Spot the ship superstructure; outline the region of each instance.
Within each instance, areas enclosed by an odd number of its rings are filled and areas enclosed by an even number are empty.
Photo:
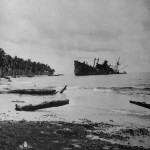
[[[101,64],[99,64],[99,57],[97,60],[95,57],[94,61],[93,66],[90,65],[84,61],[85,62],[74,61],[74,72],[76,76],[87,75],[102,75],[117,74],[126,74],[126,72],[120,72],[119,69],[120,61],[119,63],[120,57],[118,60],[115,66],[109,65],[108,66],[108,61],[106,60]]]

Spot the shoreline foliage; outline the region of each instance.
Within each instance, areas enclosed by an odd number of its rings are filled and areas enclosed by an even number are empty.
[[[20,76],[26,76],[43,75],[53,75],[55,71],[55,70],[50,67],[49,65],[38,62],[32,62],[31,59],[25,60],[16,56],[14,57],[9,56],[11,55],[6,54],[4,50],[1,47],[0,50],[0,77],[13,76],[13,77]]]

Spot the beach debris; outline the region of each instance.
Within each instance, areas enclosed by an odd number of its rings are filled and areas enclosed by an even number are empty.
[[[63,100],[59,100],[51,101],[46,101],[42,103],[35,105],[31,105],[33,104],[22,106],[22,107],[16,104],[15,106],[16,106],[15,110],[20,111],[34,111],[40,109],[48,108],[53,107],[63,106],[64,105],[69,104],[69,100],[67,99]]]
[[[143,102],[134,101],[130,100],[129,102],[136,105],[144,107],[150,109],[150,104]]]
[[[10,102],[21,103],[26,103],[23,101],[15,100],[17,101],[12,101]]]
[[[29,149],[34,148],[32,146],[25,141],[24,140],[23,144],[19,145],[19,148],[22,149]]]
[[[20,94],[35,95],[52,95],[56,94],[56,90],[52,89],[18,89],[16,90],[11,90],[6,92],[6,93],[11,94]]]
[[[26,149],[28,147],[28,143],[25,141],[23,144],[23,145]]]
[[[60,95],[61,94],[67,89],[67,85],[60,91]]]
[[[20,89],[12,90],[4,91],[0,91],[0,94],[20,94],[35,95],[54,95],[58,93],[59,92],[61,94],[67,89],[67,85],[60,91],[61,92],[57,91],[54,89]]]

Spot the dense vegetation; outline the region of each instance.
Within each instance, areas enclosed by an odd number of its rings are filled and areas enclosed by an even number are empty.
[[[52,68],[46,64],[45,64],[38,62],[32,62],[31,59],[25,60],[21,58],[16,57],[18,56],[12,57],[11,56],[6,54],[2,48],[0,48],[0,77],[11,76],[15,76],[13,77],[20,76],[24,76],[22,75],[28,76],[41,75],[45,75],[52,74],[56,71],[54,69],[50,69]]]

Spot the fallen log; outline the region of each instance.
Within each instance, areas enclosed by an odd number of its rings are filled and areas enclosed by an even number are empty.
[[[58,93],[59,92],[61,94],[67,89],[66,86],[67,88],[67,84],[60,92],[58,91],[57,91],[54,89],[20,89],[5,91],[1,91],[0,94],[21,94],[36,95],[54,95]]]
[[[69,100],[67,99],[63,100],[51,101],[50,102],[46,101],[42,103],[35,105],[29,104],[31,105],[20,106],[16,104],[15,106],[16,106],[15,110],[18,111],[34,111],[40,109],[48,108],[53,107],[57,107],[62,106],[68,104],[69,104]]]
[[[7,91],[7,93],[12,94],[21,94],[36,95],[53,95],[57,93],[57,91],[53,89],[48,90],[50,89],[16,89],[18,90],[13,90]]]
[[[130,100],[130,103],[140,106],[150,109],[150,104],[144,103],[146,102],[142,102],[134,101]]]

